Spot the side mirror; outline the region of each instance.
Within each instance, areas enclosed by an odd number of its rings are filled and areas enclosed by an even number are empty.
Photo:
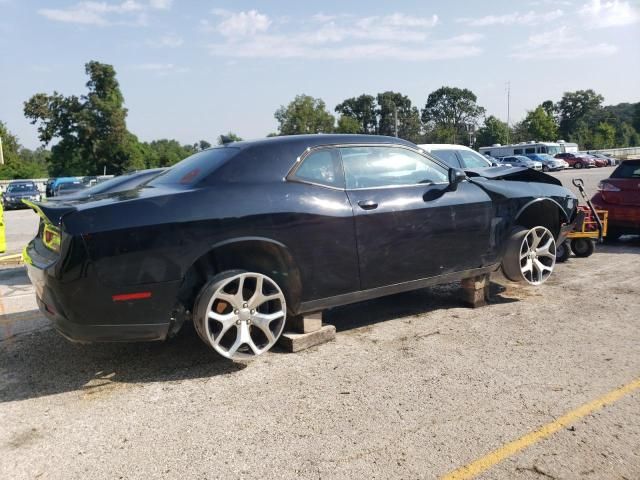
[[[452,190],[457,190],[458,184],[467,179],[465,172],[461,169],[455,168],[450,168],[448,172],[448,177],[450,186],[448,187]]]

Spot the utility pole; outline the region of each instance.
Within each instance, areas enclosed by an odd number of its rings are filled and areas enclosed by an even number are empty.
[[[398,122],[397,109],[397,105],[394,103],[392,103],[394,107],[394,121],[395,129],[394,129],[396,139],[398,136]]]
[[[507,128],[508,126],[507,135],[507,142],[510,143],[510,81],[508,81],[507,84]]]
[[[3,149],[2,142],[2,138],[0,135],[0,165],[4,165]]]

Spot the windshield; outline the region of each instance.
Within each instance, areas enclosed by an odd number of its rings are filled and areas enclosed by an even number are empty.
[[[31,183],[32,184],[17,184],[9,185],[8,190],[7,188],[7,193],[15,193],[30,192],[35,190],[36,189],[35,184]]]
[[[546,148],[547,153],[553,156],[559,153],[562,153],[562,150],[560,146],[555,146],[547,145]]]
[[[240,151],[240,148],[225,146],[210,149],[194,154],[178,163],[146,184],[150,186],[178,184],[187,185],[193,185],[207,176],[230,158]]]

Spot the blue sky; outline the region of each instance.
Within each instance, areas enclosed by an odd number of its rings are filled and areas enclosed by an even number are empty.
[[[420,109],[430,92],[443,85],[471,88],[488,112],[506,120],[506,81],[511,83],[511,120],[517,121],[544,99],[558,100],[564,91],[591,88],[604,95],[606,104],[640,101],[640,4],[637,0],[507,1],[383,1],[365,0],[309,2],[280,1],[150,0],[0,0],[0,117],[28,148],[38,146],[36,130],[22,115],[22,103],[36,92],[85,93],[83,63],[95,59],[115,66],[129,112],[128,126],[140,139],[175,138],[186,144],[205,139],[212,141],[221,133],[232,130],[245,138],[260,137],[277,130],[273,112],[301,92],[325,99],[330,109],[347,97],[390,90],[406,93]]]

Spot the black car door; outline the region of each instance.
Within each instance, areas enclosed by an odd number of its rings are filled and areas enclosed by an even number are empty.
[[[340,148],[344,168],[347,192],[354,214],[360,272],[361,288],[366,289],[440,275],[481,266],[489,247],[492,207],[491,199],[482,189],[466,181],[459,184],[457,190],[450,189],[447,169],[428,158],[408,148],[397,146],[348,146]]]

